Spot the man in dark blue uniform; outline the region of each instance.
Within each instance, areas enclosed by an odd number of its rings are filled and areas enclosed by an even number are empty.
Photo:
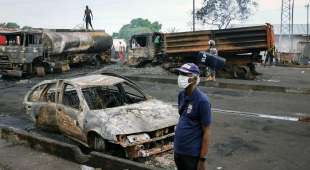
[[[178,78],[178,86],[183,89],[178,96],[178,107],[180,116],[179,121],[176,128],[174,142],[174,157],[176,165],[179,170],[206,170],[206,162],[208,150],[209,133],[209,129],[211,122],[211,106],[208,99],[207,95],[202,92],[197,86],[199,84],[200,78],[199,79],[200,72],[199,67],[192,63],[188,63],[177,69],[180,74]]]

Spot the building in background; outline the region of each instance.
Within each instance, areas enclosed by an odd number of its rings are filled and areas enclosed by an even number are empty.
[[[274,26],[274,30],[276,38],[276,47],[279,52],[286,52],[297,53],[301,53],[303,49],[303,45],[307,40],[307,24],[294,24],[293,29],[293,34],[289,35],[290,34],[280,34],[280,24],[276,24],[272,26]]]
[[[292,62],[302,64],[308,64],[308,62],[310,58],[309,50],[310,46],[309,40],[307,36],[307,24],[294,24],[293,27],[293,33],[291,34],[281,34],[280,31],[280,24],[276,24],[272,26],[274,26],[274,30],[276,38],[276,48],[278,52],[278,54],[283,62]]]

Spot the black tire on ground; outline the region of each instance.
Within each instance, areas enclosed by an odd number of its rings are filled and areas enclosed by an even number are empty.
[[[100,152],[105,152],[106,150],[106,141],[99,135],[95,133],[93,133],[89,135],[89,137],[88,141],[89,145],[91,148],[92,149],[93,149]]]
[[[244,65],[237,65],[233,66],[233,68],[234,78],[239,79],[244,79],[249,80],[253,79],[253,75],[252,75],[249,67]]]

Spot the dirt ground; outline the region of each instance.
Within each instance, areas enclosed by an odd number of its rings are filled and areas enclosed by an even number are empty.
[[[209,157],[208,159],[209,169],[220,170],[220,169],[239,170],[264,170],[269,169],[278,170],[289,170],[293,169],[304,170],[310,169],[309,160],[310,162],[310,123],[305,123],[275,120],[224,114],[222,113],[213,112],[213,119],[211,140]],[[264,92],[233,90],[201,87],[202,90],[207,93],[214,108],[260,113],[275,115],[282,115],[297,116],[301,114],[305,115],[309,115],[310,111],[309,107],[310,95],[292,94]],[[7,121],[4,117],[12,116],[22,119],[27,117],[24,113],[22,106],[23,97],[28,90],[35,84],[45,79],[63,78],[81,75],[95,71],[97,68],[88,67],[90,68],[75,68],[71,72],[64,74],[49,75],[43,78],[34,78],[18,80],[0,80],[0,121]],[[145,92],[157,98],[170,103],[176,103],[176,97],[179,91],[177,85],[169,84],[146,82],[138,82]],[[100,70],[106,71],[130,74],[149,74],[174,76],[158,68],[137,69],[125,68],[118,66],[110,66]],[[150,158],[146,162],[148,165],[170,169],[174,169],[173,153],[172,152]],[[0,157],[5,156],[5,152],[0,152]],[[20,125],[20,122],[15,122],[15,126]],[[33,158],[28,158],[34,161],[40,161]],[[271,71],[276,68],[269,67]],[[75,165],[67,165],[73,168]],[[14,165],[14,160],[10,162]],[[3,163],[0,159],[0,165]],[[299,70],[295,73],[300,73]],[[78,170],[81,167],[77,166]]]

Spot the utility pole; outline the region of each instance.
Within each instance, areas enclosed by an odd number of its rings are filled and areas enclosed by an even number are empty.
[[[307,9],[307,41],[309,41],[309,3],[306,5],[305,6]]]
[[[292,0],[292,4],[291,13],[291,34],[294,34],[294,1],[296,0]]]
[[[282,0],[281,11],[281,23],[280,34],[283,35],[290,35],[291,31],[291,0]]]
[[[193,0],[193,32],[195,32],[195,0]]]
[[[280,32],[278,49],[282,52],[291,52],[292,50],[292,16],[293,9],[292,11],[292,1],[294,0],[282,0],[281,9],[281,25]],[[288,44],[284,43],[283,38],[285,38],[287,37],[290,43]]]
[[[294,1],[296,0],[292,0],[291,13],[291,27],[290,32],[291,30],[290,34],[291,38],[290,36],[291,40],[290,38],[291,42],[290,47],[291,52],[295,51],[293,50],[294,48],[293,49],[294,34]]]

